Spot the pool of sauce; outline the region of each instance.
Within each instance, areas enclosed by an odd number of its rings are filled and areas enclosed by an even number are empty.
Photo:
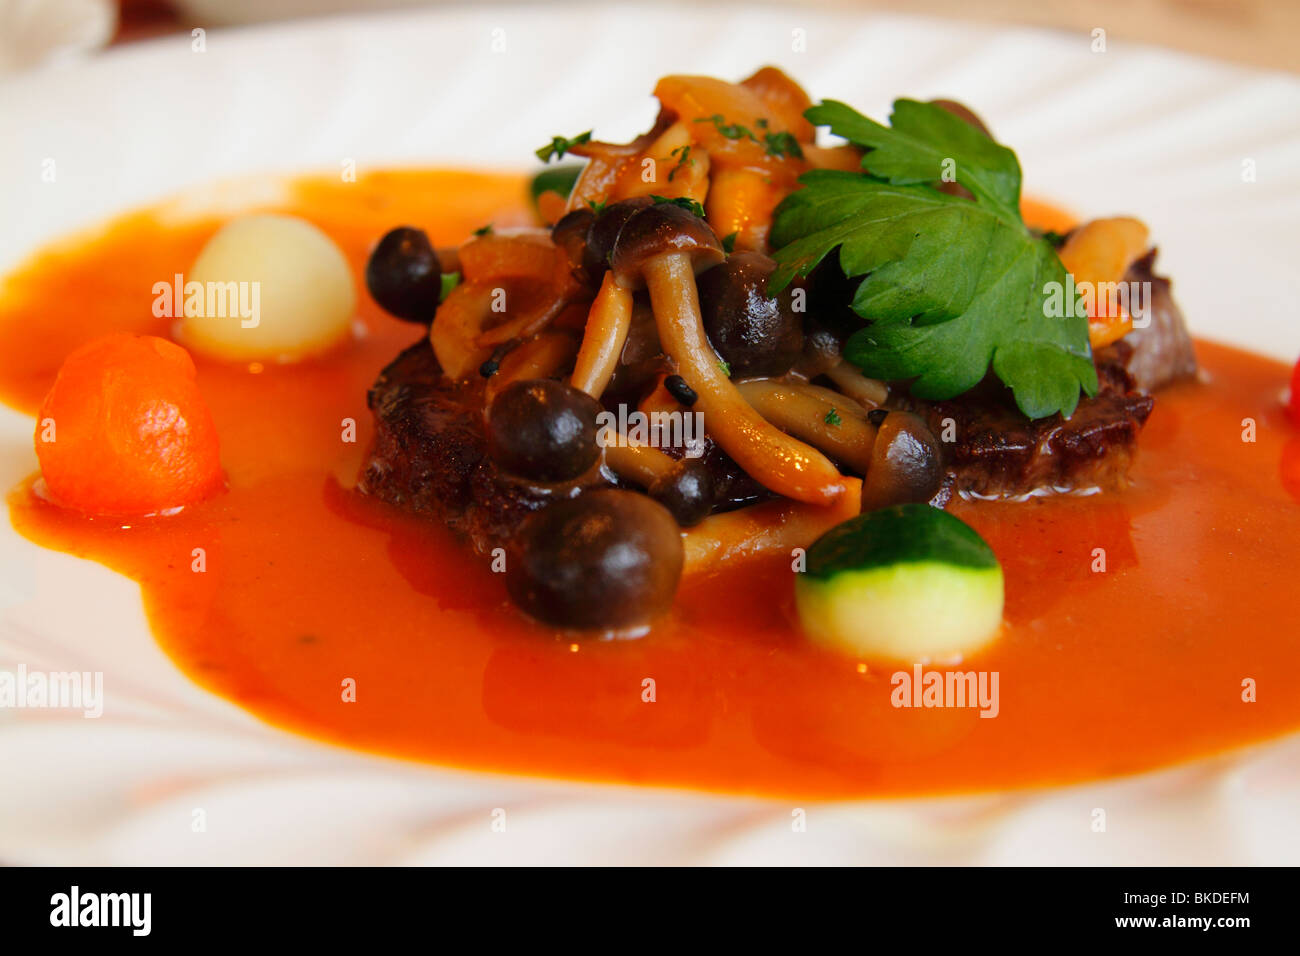
[[[955,504],[952,509],[982,533],[1003,561],[1007,580],[1006,633],[960,669],[999,673],[998,716],[982,720],[973,708],[894,708],[891,672],[809,647],[793,623],[793,582],[787,561],[761,561],[683,583],[674,610],[641,640],[591,641],[547,630],[524,619],[508,602],[502,581],[436,524],[403,514],[350,490],[371,431],[364,393],[380,368],[422,333],[381,313],[361,295],[362,336],[327,356],[296,366],[224,364],[197,356],[199,380],[218,425],[229,491],[170,517],[116,522],[59,510],[33,492],[35,476],[7,496],[16,531],[41,545],[98,561],[139,582],[155,638],[189,677],[279,727],[349,747],[466,768],[723,791],[827,797],[942,793],[1053,784],[1142,771],[1300,729],[1300,438],[1279,407],[1288,372],[1281,363],[1214,343],[1197,344],[1205,379],[1160,392],[1126,491],[1106,495]],[[145,210],[40,252],[7,280],[0,302],[0,399],[33,414],[65,355],[82,342],[115,329],[168,335],[170,321],[151,315],[152,284],[186,271],[220,219],[178,219]],[[360,277],[366,254],[377,236],[399,223],[425,227],[436,244],[455,244],[489,221],[501,226],[528,222],[521,177],[409,170],[356,181],[296,180],[281,208],[316,222],[339,242]],[[193,548],[206,551],[206,572],[191,571]],[[356,702],[344,702],[341,685],[355,680]],[[1258,688],[1255,703],[1242,701],[1247,678]],[[1256,421],[1255,441],[1242,441],[1246,418]],[[356,421],[356,442],[344,441],[346,419]]]

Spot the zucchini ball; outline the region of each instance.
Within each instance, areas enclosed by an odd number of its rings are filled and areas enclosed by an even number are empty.
[[[336,244],[316,226],[300,218],[277,214],[255,214],[232,219],[207,242],[186,278],[186,301],[191,299],[188,289],[197,281],[203,290],[205,307],[196,316],[186,307],[180,333],[186,345],[213,357],[235,361],[294,360],[326,350],[348,336],[357,301],[350,266]]]
[[[987,645],[1000,631],[1004,601],[1004,575],[995,554],[977,533],[959,519],[927,504],[899,505],[860,515],[829,530],[808,549],[806,570],[796,579],[796,601],[800,623],[813,642],[862,658],[907,663],[954,660]]]

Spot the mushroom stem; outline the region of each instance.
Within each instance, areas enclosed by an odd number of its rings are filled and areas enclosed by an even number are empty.
[[[799,394],[818,398],[834,406],[839,413],[847,412],[855,417],[865,419],[869,417],[870,406],[865,406],[847,394],[825,387],[797,380],[780,383],[782,387]]]
[[[770,490],[789,498],[816,504],[829,504],[845,493],[845,479],[823,454],[770,425],[742,396],[721,368],[718,359],[708,341],[701,318],[691,256],[683,252],[665,252],[647,259],[642,269],[663,347],[679,365],[679,372],[699,397],[695,408],[702,412],[711,434],[740,467]]]
[[[669,474],[676,463],[674,459],[660,450],[648,445],[631,444],[624,440],[605,445],[605,462],[619,477],[647,488],[656,480]]]
[[[541,304],[520,316],[480,332],[474,339],[474,344],[480,347],[492,347],[516,338],[527,338],[538,333],[570,305],[577,301],[577,293],[572,288],[551,293],[547,293],[542,296]]]
[[[881,381],[866,377],[862,372],[845,360],[841,360],[825,372],[826,376],[847,395],[870,408],[882,405],[888,399],[888,387]]]
[[[831,505],[816,505],[800,502],[775,500],[707,517],[697,525],[683,533],[686,575],[707,571],[727,563],[767,554],[784,554],[788,560],[792,548],[806,548],[824,532],[859,513],[861,481],[847,476],[843,481],[847,492]]]
[[[595,398],[599,398],[608,384],[624,347],[630,327],[633,308],[633,296],[631,291],[617,283],[612,272],[607,271],[591,308],[570,384]]]
[[[803,440],[863,475],[868,473],[878,429],[857,412],[851,399],[843,399],[838,405],[820,395],[781,385],[767,379],[744,382],[737,387],[740,393],[769,423]]]
[[[489,403],[496,394],[513,382],[537,378],[548,378],[560,371],[572,358],[576,345],[574,337],[568,333],[557,331],[546,331],[510,351],[501,361],[499,370],[490,377],[484,394]]]

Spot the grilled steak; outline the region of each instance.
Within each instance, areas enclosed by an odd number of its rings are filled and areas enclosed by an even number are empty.
[[[1192,341],[1181,312],[1172,297],[1169,280],[1153,273],[1156,252],[1154,248],[1130,267],[1123,281],[1149,283],[1149,324],[1096,353],[1100,390],[1095,397],[1082,399],[1068,422],[1059,416],[1029,422],[1014,408],[1005,390],[991,383],[949,402],[904,401],[923,416],[948,451],[949,485],[946,491],[981,496],[1012,497],[1042,490],[1077,491],[1123,487],[1136,446],[1137,437],[1155,402],[1149,393],[1195,374],[1197,367]]]
[[[552,484],[523,481],[502,470],[488,457],[482,411],[485,402],[482,381],[459,386],[445,380],[427,338],[404,350],[381,372],[368,394],[368,404],[375,418],[375,437],[358,481],[359,490],[411,512],[435,517],[469,539],[477,551],[484,553],[510,539],[519,523],[531,512],[560,497],[572,497],[590,488],[620,484],[613,475],[598,467],[574,481]],[[730,509],[771,496],[710,440],[706,442],[702,460],[713,475],[717,511]],[[676,457],[683,449],[664,448],[665,452]]]
[[[1082,399],[1070,420],[1057,415],[1033,421],[1024,418],[1001,386],[992,381],[956,399],[941,402],[905,401],[906,405],[922,416],[945,448],[950,481],[945,492],[992,497],[1013,497],[1041,490],[1072,491],[1122,488],[1140,430],[1154,405],[1153,397],[1135,390],[1132,379],[1121,365],[1109,361],[1098,366],[1101,387],[1095,397]]]
[[[1192,340],[1180,310],[1173,300],[1169,279],[1154,274],[1153,267],[1157,252],[1154,248],[1130,267],[1124,279],[1126,283],[1138,282],[1149,283],[1150,295],[1148,306],[1150,322],[1146,327],[1133,330],[1121,340],[1099,351],[1098,362],[1114,362],[1123,366],[1132,376],[1138,389],[1151,392],[1179,380],[1192,377],[1196,373],[1197,367]]]
[[[368,403],[376,422],[375,438],[358,482],[359,490],[415,513],[433,515],[469,539],[477,551],[486,552],[508,539],[523,517],[557,497],[571,497],[589,486],[608,483],[597,471],[576,481],[552,485],[523,482],[503,472],[487,457],[482,411],[484,401],[482,383],[457,387],[444,378],[427,338],[423,338],[386,366],[368,393]]]
[[[1082,399],[1073,417],[1029,421],[1015,408],[1006,389],[991,379],[974,391],[947,402],[925,402],[902,395],[897,406],[914,410],[925,419],[947,452],[948,480],[936,503],[941,504],[953,493],[1009,498],[1042,490],[1073,491],[1123,486],[1139,434],[1154,404],[1150,391],[1196,373],[1191,341],[1166,279],[1153,275],[1154,250],[1131,267],[1125,281],[1151,282],[1151,323],[1097,353],[1100,390],[1095,397]],[[523,517],[557,497],[570,497],[594,486],[618,484],[617,478],[597,467],[576,481],[553,485],[525,482],[502,471],[487,457],[482,412],[484,401],[482,382],[458,386],[444,380],[428,340],[423,338],[383,369],[367,397],[376,421],[376,436],[359,480],[359,489],[409,511],[434,516],[467,537],[481,553],[507,541]],[[710,440],[704,457],[719,491],[717,510],[726,510],[770,496]]]

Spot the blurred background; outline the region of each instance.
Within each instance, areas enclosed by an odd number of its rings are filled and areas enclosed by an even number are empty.
[[[1044,27],[1087,33],[1098,27],[1106,29],[1109,42],[1148,43],[1258,67],[1300,72],[1300,0],[1000,0],[801,0],[800,6],[883,10],[956,19]],[[108,45],[207,28],[301,17],[453,3],[457,0],[68,0],[0,0],[0,73],[20,71],[47,62],[84,55]],[[747,5],[794,5],[793,0],[741,0]],[[544,5],[548,0],[513,0],[517,4]],[[603,6],[616,5],[619,0],[591,0]]]

